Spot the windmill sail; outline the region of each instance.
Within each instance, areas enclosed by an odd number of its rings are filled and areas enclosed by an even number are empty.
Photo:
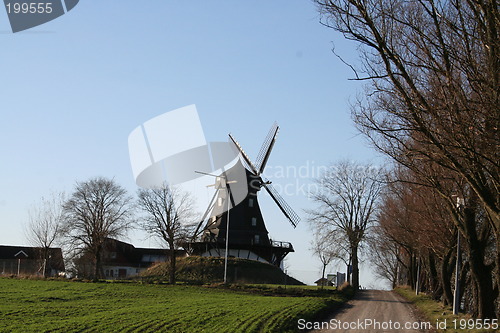
[[[253,173],[254,175],[258,175],[258,173],[257,169],[253,164],[250,159],[241,146],[234,138],[230,133],[229,136],[232,141],[236,146],[240,152],[245,162],[250,169]]]
[[[257,157],[255,165],[258,171],[259,176],[263,171],[270,155],[272,149],[276,140],[277,135],[279,131],[279,126],[275,123],[274,123],[267,136]]]
[[[259,154],[260,158],[258,156],[258,163],[259,167],[256,167],[252,162],[241,146],[230,133],[229,136],[240,152],[244,160],[252,173],[256,176],[260,176],[266,164],[275,141],[280,127],[275,123],[268,134]],[[293,210],[285,201],[281,196],[270,184],[270,182],[265,182],[261,181],[261,186],[265,187],[267,191],[287,218],[294,228],[295,228],[300,221],[300,217]]]
[[[192,237],[193,241],[199,234],[198,233],[200,230],[201,225],[204,223],[207,218],[209,214],[212,210],[218,193],[218,191],[215,191],[213,196],[204,214],[195,231]]]
[[[271,184],[267,183],[263,183],[263,185],[266,189],[269,194],[273,199],[292,225],[295,228],[298,224],[300,222],[300,218],[295,212],[286,202],[282,197],[274,188]]]

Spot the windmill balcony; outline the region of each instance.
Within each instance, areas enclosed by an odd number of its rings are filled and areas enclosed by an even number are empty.
[[[270,240],[272,247],[283,248],[287,249],[291,249],[292,251],[290,252],[293,252],[293,247],[291,243],[290,242],[278,241]]]

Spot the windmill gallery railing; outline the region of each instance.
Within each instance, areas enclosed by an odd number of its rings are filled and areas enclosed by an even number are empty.
[[[293,249],[293,247],[291,243],[290,242],[278,241],[270,240],[272,246],[274,247],[290,249]]]

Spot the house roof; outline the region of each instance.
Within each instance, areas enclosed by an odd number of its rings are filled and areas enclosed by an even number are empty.
[[[331,281],[326,278],[321,278],[319,279],[313,283],[317,283],[315,284],[319,283],[326,283],[324,282],[328,283],[332,283]]]
[[[327,281],[327,279],[325,278],[321,278],[319,279],[313,283],[318,283],[323,281]]]
[[[35,260],[43,259],[42,256],[42,248],[34,247],[14,246],[10,246],[0,245],[0,260],[30,259]],[[65,271],[64,264],[61,248],[49,248],[49,263],[48,263],[51,267],[60,271]]]

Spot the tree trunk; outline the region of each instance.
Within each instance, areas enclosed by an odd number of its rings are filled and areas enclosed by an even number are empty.
[[[478,317],[482,319],[488,318],[492,319],[496,318],[495,311],[495,302],[493,289],[492,284],[491,268],[484,265],[482,256],[475,254],[470,254],[470,258],[471,272],[474,279],[476,283],[478,291]]]
[[[42,264],[43,270],[43,277],[46,278],[48,277],[48,265],[50,257],[49,255],[49,251],[50,251],[48,247],[44,247],[43,250],[43,260]]]
[[[321,285],[321,289],[323,289],[324,285],[326,284],[324,280],[324,278],[326,267],[327,265],[323,263],[322,276],[322,280],[320,281],[322,281],[320,285]]]
[[[347,283],[351,284],[352,286],[352,281],[351,277],[350,268],[352,264],[352,254],[350,254],[349,260],[347,266],[346,275],[346,279]]]
[[[102,256],[103,245],[102,244],[100,245],[96,245],[94,249],[94,261],[93,274],[92,278],[94,282],[98,281],[103,275],[102,273],[101,275],[102,269],[102,260],[101,256]]]
[[[392,273],[393,273],[391,277],[392,278],[391,281],[393,291],[397,286],[398,280],[399,267],[399,263],[398,265],[397,263],[396,268]]]
[[[461,303],[463,299],[464,300],[465,291],[467,286],[467,277],[470,270],[469,262],[465,261],[462,266],[462,267],[459,278],[459,289],[460,301]]]
[[[170,251],[169,249],[170,257],[170,266],[169,283],[171,284],[175,284],[176,280],[176,257],[174,244],[170,244]]]
[[[453,293],[451,287],[451,271],[450,267],[454,267],[453,260],[450,266],[450,260],[454,252],[453,246],[448,250],[442,261],[441,266],[441,282],[443,290],[443,305],[449,305],[453,304]]]
[[[95,254],[94,263],[94,270],[92,278],[94,282],[98,281],[99,277],[99,272],[101,264],[100,256],[100,252],[99,252]]]
[[[429,287],[432,294],[433,299],[436,300],[440,298],[441,296],[441,290],[439,283],[438,274],[436,266],[436,262],[434,253],[430,252],[428,258],[429,262],[429,266],[430,278],[429,276],[430,283],[429,281],[430,286]]]
[[[484,246],[485,242],[481,242],[478,238],[476,228],[476,224],[474,211],[469,208],[465,208],[465,216],[466,236],[469,258],[469,262],[473,279],[476,283],[478,294],[477,304],[478,308],[478,318],[483,319],[489,318],[491,319],[495,318],[495,304],[492,274],[492,267],[484,264]]]
[[[353,253],[351,254],[352,260],[352,285],[355,291],[359,289],[359,269],[358,252],[358,248],[357,246],[353,246],[351,252]]]
[[[496,285],[494,289],[495,289],[495,298],[499,298],[500,296],[500,235],[495,235],[496,237],[496,253],[497,257],[496,264]],[[499,317],[500,315],[500,305],[498,309],[497,307],[497,317]],[[498,299],[496,303],[500,304],[500,299]]]
[[[416,277],[417,273],[416,264],[416,258],[413,252],[413,250],[410,254],[409,270],[408,283],[410,287],[411,285],[412,290],[415,290],[416,286]]]

